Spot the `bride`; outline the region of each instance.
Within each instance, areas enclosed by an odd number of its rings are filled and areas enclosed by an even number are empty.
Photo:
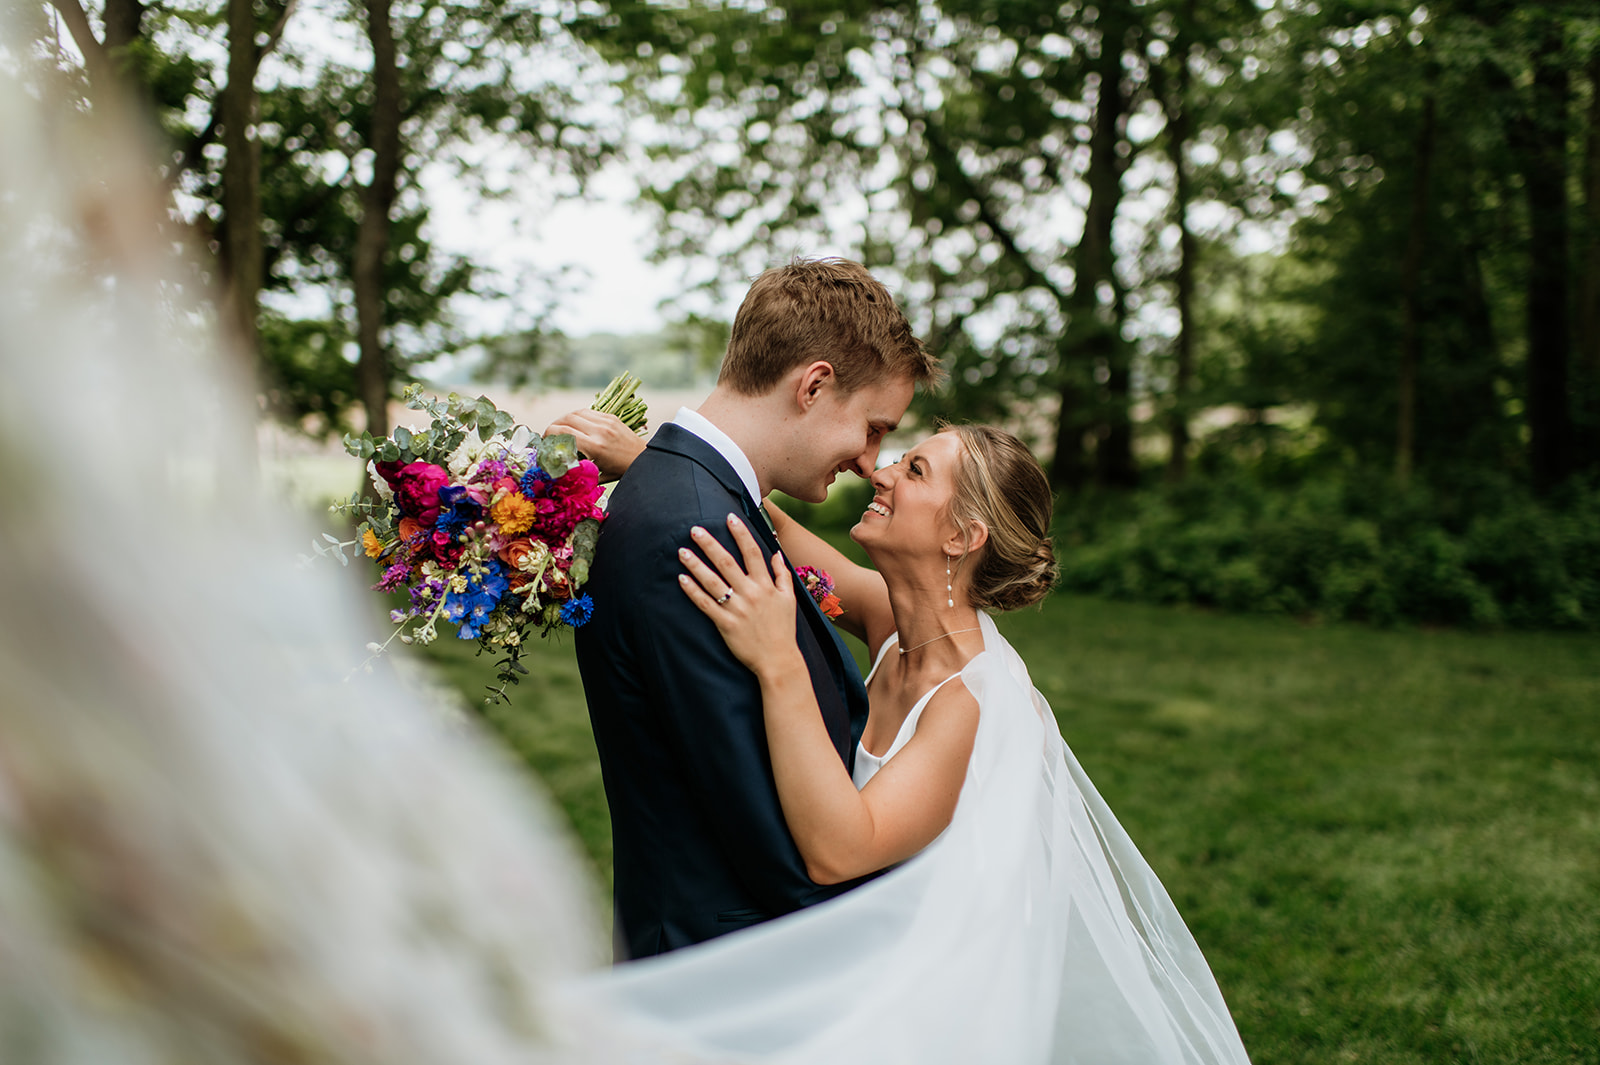
[[[630,963],[585,984],[577,1000],[634,1020],[641,1046],[669,1039],[698,1055],[777,1061],[1199,1063],[1248,1061],[1209,967],[1169,898],[1061,738],[1052,712],[987,614],[1034,604],[1048,591],[1056,571],[1047,531],[1053,504],[1045,475],[1019,440],[993,427],[945,428],[872,477],[874,498],[851,533],[877,568],[861,567],[770,505],[782,551],[767,565],[752,533],[730,514],[729,528],[744,557],[736,559],[703,529],[693,531],[700,554],[684,550],[682,587],[759,679],[772,766],[786,821],[814,880],[832,884],[888,867],[891,871],[852,892],[769,923],[661,957]],[[865,641],[875,661],[868,680],[870,712],[850,776],[826,735],[794,636],[796,602],[789,562],[826,570],[845,611],[836,623]],[[579,441],[587,449],[622,435],[599,432]],[[627,457],[611,454],[600,464],[625,467]]]

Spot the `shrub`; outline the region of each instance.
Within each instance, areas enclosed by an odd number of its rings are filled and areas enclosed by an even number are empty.
[[[1576,486],[1559,498],[1545,503],[1511,490],[1480,491],[1469,513],[1458,497],[1442,498],[1424,488],[1398,492],[1383,477],[1361,478],[1325,472],[1289,485],[1233,469],[1126,496],[1087,494],[1063,499],[1057,525],[1063,588],[1091,594],[1164,603],[1187,602],[1235,611],[1284,613],[1387,624],[1401,622],[1600,630],[1600,488]]]

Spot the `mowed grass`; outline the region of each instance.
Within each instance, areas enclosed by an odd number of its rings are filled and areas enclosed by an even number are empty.
[[[1057,596],[1042,607],[999,619],[1057,713],[1065,737],[1168,889],[1206,953],[1255,1063],[1600,1063],[1600,641],[1592,636],[1386,631],[1221,615]],[[610,860],[607,815],[572,649],[552,639],[536,646],[512,705],[486,709],[491,723],[544,781],[607,880]],[[479,704],[493,667],[467,644],[443,638],[430,651],[457,685]]]

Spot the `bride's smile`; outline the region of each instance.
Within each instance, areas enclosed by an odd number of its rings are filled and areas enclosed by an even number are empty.
[[[954,433],[937,433],[912,447],[900,461],[875,471],[870,479],[875,494],[850,536],[868,550],[881,569],[880,553],[895,553],[932,558],[941,554],[941,544],[956,530],[947,510],[955,489],[955,472],[961,461],[962,443]]]

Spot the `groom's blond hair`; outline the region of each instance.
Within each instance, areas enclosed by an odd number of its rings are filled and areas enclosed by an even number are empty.
[[[914,383],[936,384],[942,372],[937,360],[923,345],[885,287],[860,264],[840,258],[798,259],[757,276],[736,315],[718,382],[743,395],[765,395],[796,367],[824,360],[833,366],[838,388],[845,393],[892,378],[908,378]]]

